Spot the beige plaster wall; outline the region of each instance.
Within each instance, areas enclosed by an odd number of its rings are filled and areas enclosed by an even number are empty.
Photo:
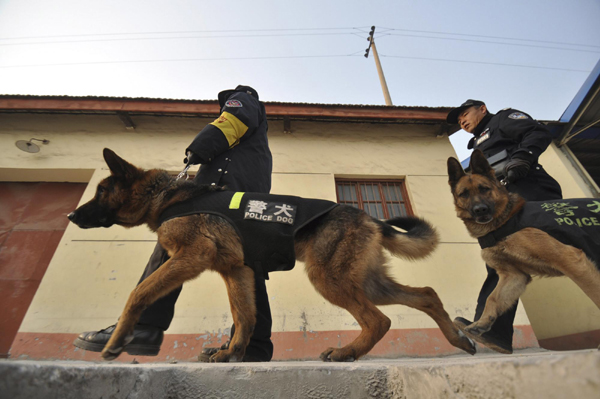
[[[431,286],[437,290],[450,316],[472,317],[478,292],[485,275],[477,244],[468,235],[463,225],[455,216],[446,176],[446,158],[456,155],[447,138],[435,138],[436,127],[414,125],[292,122],[292,134],[283,134],[282,122],[270,122],[269,138],[274,158],[273,192],[336,200],[334,177],[405,178],[412,206],[416,214],[427,218],[438,227],[442,238],[441,246],[429,259],[413,263],[395,259],[390,261],[394,275],[401,283],[417,286]],[[183,150],[200,128],[211,120],[192,118],[133,116],[137,129],[128,132],[115,116],[85,115],[72,116],[3,114],[0,126],[0,180],[10,180],[17,170],[19,179],[35,181],[41,171],[52,169],[56,180],[73,178],[73,174],[90,175],[90,184],[81,201],[85,202],[92,198],[97,182],[109,174],[100,154],[103,147],[109,147],[134,164],[146,168],[156,167],[178,172],[182,166]],[[154,235],[145,226],[127,230],[118,226],[107,229],[84,230],[69,225],[22,325],[20,332],[64,332],[73,333],[104,327],[113,323],[119,315],[129,293],[136,284],[154,246]],[[354,319],[344,311],[329,304],[316,293],[305,276],[301,263],[292,272],[273,273],[267,284],[273,315],[273,331],[326,330],[359,329]],[[223,283],[217,275],[208,273],[186,285],[178,302],[170,333],[223,332],[232,323]],[[432,320],[420,312],[400,306],[391,306],[383,309],[393,322],[392,328],[436,327]],[[38,154],[27,154],[17,149],[13,142],[32,137],[51,140]],[[529,324],[525,313],[519,311],[516,324]]]

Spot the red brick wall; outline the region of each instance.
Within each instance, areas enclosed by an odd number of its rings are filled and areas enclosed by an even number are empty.
[[[0,308],[0,357],[7,357],[10,347],[15,336],[68,223],[67,214],[76,208],[87,184],[67,183],[14,183],[0,183],[0,297],[2,301]]]

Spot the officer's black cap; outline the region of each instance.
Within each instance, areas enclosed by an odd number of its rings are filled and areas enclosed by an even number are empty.
[[[258,101],[259,96],[256,90],[249,86],[239,85],[234,89],[222,91],[218,94],[218,99],[220,107],[223,108],[226,101],[233,93],[238,92],[245,92],[255,97]]]
[[[458,116],[466,109],[472,106],[485,105],[484,102],[478,100],[468,99],[462,104],[458,107],[451,110],[448,114],[446,119],[447,123],[452,124],[458,124]]]

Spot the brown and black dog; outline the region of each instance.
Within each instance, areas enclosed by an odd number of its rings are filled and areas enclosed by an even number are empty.
[[[478,239],[482,248],[482,257],[486,264],[497,271],[499,278],[497,286],[487,299],[485,308],[479,320],[466,327],[465,332],[477,336],[489,331],[496,319],[512,306],[523,293],[532,275],[545,277],[566,276],[572,279],[591,299],[600,309],[600,272],[595,264],[589,257],[595,258],[600,251],[598,238],[592,238],[592,244],[586,244],[584,236],[590,236],[582,227],[590,228],[595,237],[600,231],[600,214],[596,214],[600,209],[588,208],[594,199],[559,200],[538,202],[527,202],[517,194],[509,192],[497,179],[493,170],[480,150],[474,150],[470,162],[470,173],[465,173],[459,161],[453,157],[448,159],[448,169],[449,181],[458,217],[463,220],[471,236]],[[587,212],[582,219],[565,217],[576,210]],[[557,235],[561,241],[549,235],[557,229],[561,230]],[[566,242],[575,243],[570,246]]]
[[[82,228],[108,227],[114,224],[129,227],[145,224],[158,234],[158,241],[169,253],[170,259],[149,277],[140,283],[131,293],[112,336],[102,352],[102,357],[107,360],[115,359],[132,338],[133,329],[143,309],[185,282],[195,278],[207,269],[220,274],[225,281],[236,331],[228,349],[221,350],[211,357],[211,362],[241,362],[255,324],[255,310],[253,270],[244,264],[244,253],[241,239],[232,225],[224,218],[210,214],[197,214],[170,219],[158,226],[159,215],[169,206],[219,189],[172,178],[166,171],[154,169],[145,171],[128,163],[108,148],[102,154],[112,174],[100,182],[94,198],[69,215],[69,219]],[[412,260],[425,257],[433,251],[438,242],[437,232],[426,222],[414,217],[396,218],[386,222],[379,221],[350,206],[339,205],[299,230],[294,240],[296,258],[304,263],[309,278],[317,291],[330,302],[349,311],[361,326],[362,332],[353,342],[341,348],[328,348],[320,355],[323,361],[353,361],[368,353],[390,328],[391,321],[376,306],[401,304],[423,311],[434,319],[451,344],[472,354],[476,351],[474,343],[453,325],[435,291],[429,287],[415,288],[398,284],[387,274],[383,247],[395,255]],[[406,233],[394,229],[392,225],[406,229]]]

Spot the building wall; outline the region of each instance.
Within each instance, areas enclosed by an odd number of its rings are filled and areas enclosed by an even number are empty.
[[[416,262],[390,259],[391,271],[400,283],[415,286],[431,286],[437,291],[452,319],[457,316],[472,317],[478,292],[486,273],[476,242],[469,237],[463,224],[456,218],[446,174],[446,159],[456,155],[447,137],[436,138],[437,127],[417,125],[304,122],[292,122],[292,134],[284,134],[282,122],[272,121],[269,134],[274,159],[273,192],[336,200],[334,177],[375,178],[404,178],[414,213],[433,222],[440,232],[441,244],[431,258]],[[88,359],[99,359],[98,354],[78,352],[71,344],[77,333],[102,328],[115,323],[130,292],[136,285],[155,243],[155,236],[144,226],[127,230],[118,226],[105,229],[84,230],[69,224],[20,329],[11,351],[13,357]],[[200,128],[211,120],[197,118],[134,116],[135,131],[127,131],[115,116],[88,115],[2,114],[0,128],[0,180],[38,181],[40,174],[46,179],[60,181],[90,181],[80,203],[92,198],[97,183],[109,173],[102,159],[102,148],[109,147],[133,164],[145,168],[162,168],[177,173],[181,168],[184,149]],[[306,278],[302,265],[298,264],[294,271],[272,274],[267,284],[273,316],[273,335],[276,359],[314,359],[326,347],[345,344],[358,335],[358,324],[347,312],[330,304],[317,294]],[[193,359],[202,346],[224,342],[232,322],[223,282],[216,274],[207,273],[185,286],[177,304],[175,317],[158,357],[137,360]],[[433,321],[423,313],[403,306],[389,306],[382,309],[392,320],[392,330],[370,354],[374,356],[441,355],[459,353],[446,342]],[[537,345],[525,313],[520,307],[516,321],[515,348]],[[51,140],[38,154],[28,154],[16,149],[15,141],[32,137]],[[119,360],[128,361],[131,357],[123,356]]]
[[[0,357],[8,357],[9,349],[58,245],[61,238],[68,224],[65,214],[77,204],[86,185],[74,183],[36,183],[0,182],[0,296],[3,302],[0,312]]]

